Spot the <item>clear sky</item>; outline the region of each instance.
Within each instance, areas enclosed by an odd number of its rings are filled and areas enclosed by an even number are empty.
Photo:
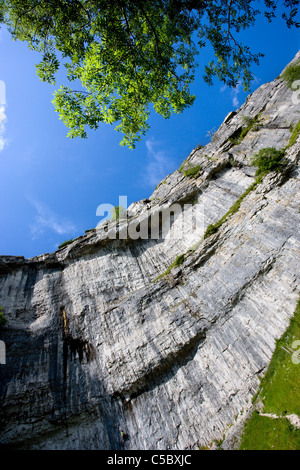
[[[25,43],[12,41],[8,32],[2,28],[0,34],[0,255],[21,255],[27,258],[55,251],[63,241],[83,235],[86,230],[97,226],[100,220],[96,215],[97,206],[104,203],[118,205],[119,196],[127,195],[128,204],[150,196],[158,182],[178,168],[182,162],[198,144],[204,145],[209,142],[208,132],[218,128],[228,113],[242,105],[247,95],[240,86],[233,90],[225,87],[217,80],[211,88],[202,81],[204,65],[213,58],[210,48],[206,47],[199,57],[198,75],[192,90],[198,96],[193,106],[182,114],[166,120],[153,113],[150,119],[150,131],[133,151],[119,145],[122,136],[109,125],[104,125],[96,131],[88,131],[88,139],[70,139],[66,137],[67,129],[55,113],[51,100],[55,87],[41,82],[36,74],[35,65],[39,59],[39,55],[29,50]],[[287,63],[291,61],[300,48],[299,29],[288,29],[283,20],[277,18],[271,25],[262,16],[255,27],[243,34],[253,52],[264,52],[260,66],[254,66],[255,80],[250,92],[279,75]]]

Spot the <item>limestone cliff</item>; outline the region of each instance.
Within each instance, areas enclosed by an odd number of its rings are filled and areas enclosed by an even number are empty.
[[[287,164],[282,173],[270,172],[241,199],[238,207],[211,236],[203,238],[206,228],[220,219],[255,181],[255,167],[251,166],[251,157],[265,147],[286,148],[293,128],[299,120],[299,99],[280,77],[258,88],[240,109],[228,115],[209,144],[192,152],[180,170],[168,176],[158,186],[151,197],[133,204],[128,209],[128,219],[119,222],[120,239],[111,239],[106,235],[115,225],[105,223],[56,252],[29,259],[5,256],[0,257],[0,302],[10,323],[0,333],[0,338],[6,344],[6,364],[0,366],[1,420],[0,445],[21,449],[177,449],[205,447],[225,434],[228,448],[233,445],[230,439],[244,418],[274,350],[276,340],[284,332],[293,313],[299,295],[300,233],[299,165],[300,138],[286,150]],[[150,226],[155,214],[166,212],[175,203],[183,209],[159,238],[132,238],[124,232],[127,222],[132,228]],[[121,443],[120,428],[129,433],[125,445]]]

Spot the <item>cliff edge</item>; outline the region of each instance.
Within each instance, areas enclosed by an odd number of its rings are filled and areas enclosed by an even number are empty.
[[[276,341],[284,332],[295,309],[300,290],[300,192],[299,177],[300,137],[291,140],[291,133],[299,121],[299,97],[281,76],[257,89],[238,110],[228,115],[208,145],[193,150],[181,167],[159,184],[151,197],[132,204],[120,222],[106,222],[56,252],[29,259],[6,256],[0,257],[0,303],[9,322],[0,332],[0,338],[6,345],[6,363],[0,365],[0,446],[18,449],[196,449],[210,446],[213,441],[228,437],[228,447],[234,446],[233,436],[241,426],[272,356]],[[252,157],[266,147],[283,151],[285,160],[281,171],[271,171],[258,178]],[[120,429],[128,433],[128,439],[122,443]],[[292,63],[300,61],[299,52]]]

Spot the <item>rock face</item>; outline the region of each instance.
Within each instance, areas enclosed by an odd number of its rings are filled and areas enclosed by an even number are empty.
[[[300,139],[286,151],[288,163],[283,173],[270,172],[258,186],[243,199],[239,209],[211,237],[203,238],[206,227],[219,220],[255,180],[255,168],[250,165],[253,154],[266,147],[285,148],[291,136],[290,128],[299,121],[299,98],[280,78],[257,89],[239,110],[228,115],[207,147],[195,149],[187,159],[183,168],[199,167],[196,177],[188,177],[178,170],[160,183],[151,197],[133,204],[128,209],[128,218],[118,225],[119,238],[113,239],[114,223],[103,224],[56,252],[29,259],[0,256],[0,303],[9,322],[0,335],[6,346],[6,364],[0,365],[1,419],[0,443],[4,447],[20,449],[178,449],[206,447],[225,436],[225,449],[234,446],[231,438],[251,406],[251,400],[270,361],[277,340],[284,332],[295,309],[300,289],[299,277],[300,253],[299,171]],[[149,237],[150,229],[158,230],[158,213],[165,214],[174,207],[177,211],[169,225],[161,214],[160,237]],[[255,123],[241,139],[241,131],[251,119]],[[143,238],[134,237],[144,226],[148,236]],[[121,443],[120,429],[128,433],[128,439]]]

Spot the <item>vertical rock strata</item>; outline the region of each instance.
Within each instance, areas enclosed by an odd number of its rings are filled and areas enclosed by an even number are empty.
[[[178,170],[159,184],[151,198],[132,204],[128,209],[129,224],[148,224],[151,216],[177,203],[183,209],[160,239],[107,239],[107,231],[113,224],[104,224],[56,252],[29,259],[0,256],[0,300],[10,324],[0,332],[0,338],[6,344],[6,365],[0,365],[0,398],[1,446],[19,449],[122,449],[180,449],[209,446],[213,440],[222,438],[237,427],[247,412],[259,384],[259,378],[266,370],[275,347],[275,341],[285,332],[299,296],[300,232],[299,165],[300,138],[286,152],[288,164],[283,174],[269,173],[258,186],[243,199],[239,209],[210,237],[203,239],[205,228],[220,219],[255,180],[255,169],[250,164],[253,154],[266,147],[286,148],[291,135],[290,130],[299,120],[299,101],[280,77],[255,91],[241,108],[227,116],[212,140],[206,147],[195,149],[186,160],[186,167],[200,167],[196,177],[187,177]],[[240,140],[241,129],[250,118],[256,118],[256,125]],[[125,430],[129,437],[123,447],[119,429]],[[183,263],[174,263],[176,257],[183,254]]]

